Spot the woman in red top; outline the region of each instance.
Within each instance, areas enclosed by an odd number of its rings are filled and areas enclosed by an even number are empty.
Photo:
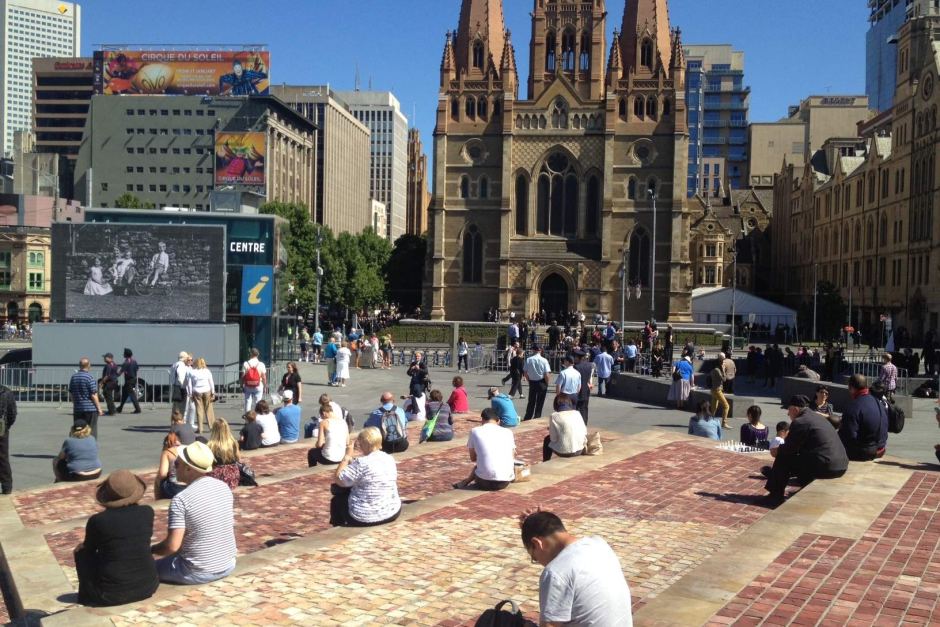
[[[452,382],[454,389],[447,402],[453,413],[469,413],[469,407],[467,395],[462,377],[456,376]]]

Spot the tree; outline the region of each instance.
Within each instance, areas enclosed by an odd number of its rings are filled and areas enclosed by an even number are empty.
[[[406,234],[397,239],[384,269],[384,273],[388,290],[388,297],[390,301],[398,303],[400,310],[406,312],[410,312],[421,306],[427,248],[427,238],[423,236]]]
[[[817,285],[816,312],[817,335],[819,339],[829,339],[838,337],[841,329],[847,322],[847,307],[835,285],[827,281],[819,281]],[[813,301],[811,297],[810,300],[803,303],[800,308],[799,315],[801,323],[801,336],[810,337],[813,329]]]
[[[316,302],[316,250],[317,226],[311,221],[308,209],[302,204],[272,202],[264,204],[260,209],[260,213],[277,215],[288,221],[287,235],[283,244],[287,251],[287,266],[280,282],[281,302],[297,301],[298,310],[304,312],[314,310]],[[293,295],[288,295],[288,285],[294,285]]]
[[[130,193],[124,193],[114,201],[114,208],[141,209],[154,209],[155,205],[150,202],[146,202],[141,200],[136,196]]]

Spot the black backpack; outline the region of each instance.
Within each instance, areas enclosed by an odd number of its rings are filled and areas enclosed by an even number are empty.
[[[475,623],[475,627],[524,627],[527,623],[522,612],[514,601],[510,600],[504,600],[495,606],[495,608],[486,610]],[[508,604],[509,609],[502,609]]]
[[[905,412],[893,402],[889,402],[887,407],[888,421],[888,429],[890,433],[899,434],[902,432],[905,424]]]

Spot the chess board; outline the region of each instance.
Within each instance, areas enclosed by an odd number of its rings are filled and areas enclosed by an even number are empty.
[[[724,441],[715,447],[719,450],[738,453],[751,454],[767,453],[769,451],[765,448],[763,448],[746,445],[736,441],[733,440],[729,441]]]

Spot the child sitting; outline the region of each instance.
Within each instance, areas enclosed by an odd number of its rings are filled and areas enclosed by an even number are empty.
[[[770,443],[769,448],[771,456],[775,458],[777,455],[777,450],[784,442],[789,430],[789,423],[786,421],[781,421],[777,423],[776,428],[777,435]]]
[[[768,428],[760,422],[762,411],[759,406],[753,405],[747,409],[747,415],[748,423],[742,425],[740,431],[740,439],[741,443],[748,446],[766,448],[768,437]]]
[[[174,409],[171,416],[171,425],[170,432],[175,433],[179,440],[180,444],[185,445],[193,444],[196,438],[195,434],[191,425],[185,422],[183,414],[178,409]]]

